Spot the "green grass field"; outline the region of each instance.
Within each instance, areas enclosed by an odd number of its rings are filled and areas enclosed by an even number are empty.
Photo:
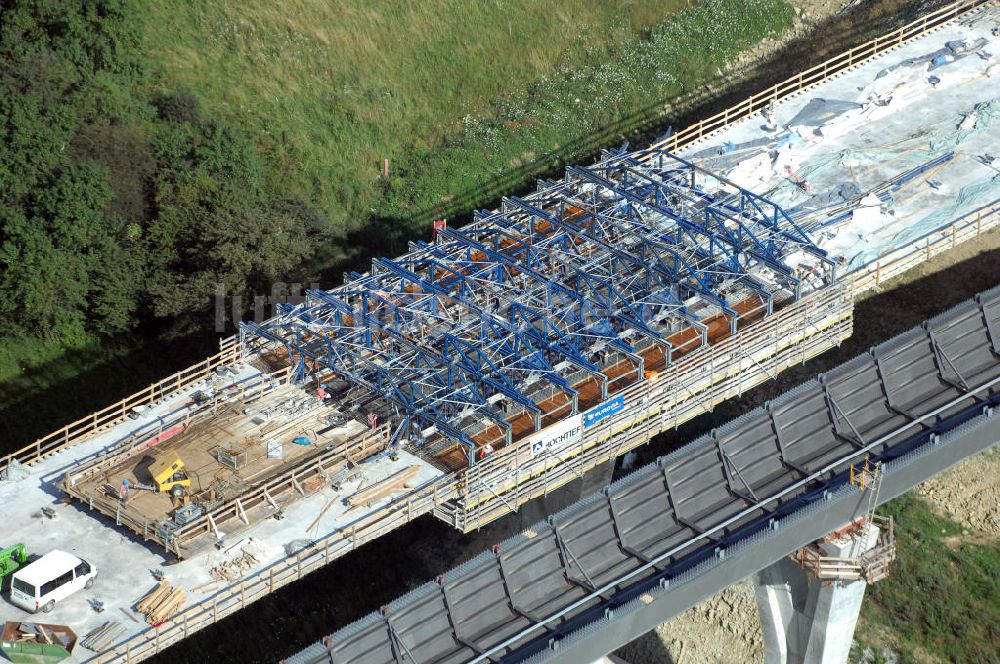
[[[312,272],[337,281],[343,268],[362,266],[372,256],[404,251],[407,240],[426,236],[432,216],[461,216],[601,148],[613,145],[622,134],[662,119],[666,102],[713,78],[737,53],[790,26],[795,12],[785,0],[514,0],[336,3],[302,0],[278,4],[259,0],[210,2],[143,0],[136,12],[148,72],[142,83],[167,93],[181,86],[196,93],[206,114],[238,124],[259,147],[267,179],[279,190],[297,193],[318,204],[343,235],[317,250]],[[92,380],[83,400],[68,393],[85,377],[142,362],[166,374],[197,359],[179,352],[173,362],[141,360],[142,335],[112,341],[84,332],[76,339],[0,338],[0,413],[20,412],[26,400],[41,401],[57,391],[68,396],[43,418],[11,419],[1,429],[8,447],[26,443],[31,438],[141,387],[135,370],[125,368],[130,380]],[[379,178],[381,159],[390,159],[390,178]],[[69,408],[69,399],[86,411]]]
[[[662,113],[663,102],[710,79],[736,54],[790,25],[795,13],[785,0],[642,0],[507,0],[356,3],[326,3],[310,0],[276,4],[262,1],[197,3],[145,0],[143,39],[159,83],[165,90],[179,85],[195,91],[207,109],[239,124],[252,135],[266,157],[274,183],[316,201],[348,239],[321,252],[320,268],[344,261],[360,243],[366,251],[396,251],[426,227],[429,216],[466,214],[565,162],[608,145],[608,141]],[[382,159],[390,161],[390,178],[379,178]],[[358,241],[351,233],[380,238],[377,242]]]
[[[275,176],[294,189],[308,189],[345,224],[349,214],[372,208],[378,197],[377,180],[381,159],[390,159],[390,168],[413,146],[440,147],[462,117],[490,115],[492,101],[559,70],[594,63],[691,3],[687,0],[602,1],[572,0],[507,0],[352,3],[305,0],[276,3],[261,0],[175,3],[164,0],[145,0],[144,49],[161,68],[164,85],[182,85],[197,93],[207,107],[239,122],[252,132],[277,167]]]
[[[904,662],[946,662],[983,663],[996,662],[1000,648],[1000,542],[982,534],[972,533],[950,519],[935,514],[928,503],[911,492],[880,508],[880,513],[893,516],[896,522],[897,554],[890,577],[868,589],[855,637],[861,646],[870,646],[878,655],[885,646],[900,654]]]
[[[205,112],[241,126],[258,146],[274,189],[300,193],[319,205],[344,236],[318,253],[317,270],[397,250],[426,233],[428,217],[462,215],[598,149],[614,145],[622,134],[663,120],[665,104],[715,78],[738,53],[791,25],[795,11],[783,0],[447,0],[361,2],[140,0],[141,33],[150,72],[144,81],[165,93],[182,86],[196,93]],[[885,508],[897,518],[900,559],[891,579],[871,589],[858,634],[863,645],[893,647],[909,661],[989,661],[999,649],[1000,552],[995,544],[963,536],[959,525],[937,516],[919,499],[908,495]],[[9,337],[0,341],[0,444],[12,450],[210,353],[212,344],[179,341],[167,346],[139,332],[116,340],[85,334],[73,339]],[[222,645],[250,660],[263,644],[220,626],[192,638],[193,652],[218,657]],[[287,616],[277,599],[247,608],[239,624],[270,633],[269,648],[288,647],[271,628]],[[336,612],[317,573],[308,589],[297,588],[314,612],[309,640],[328,630]],[[378,176],[382,159],[390,159],[390,178]],[[940,306],[915,290],[923,307]]]

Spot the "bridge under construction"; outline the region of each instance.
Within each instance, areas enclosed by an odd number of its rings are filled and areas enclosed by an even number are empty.
[[[287,664],[341,663],[590,662],[636,638],[695,603],[855,519],[870,520],[873,509],[961,459],[1000,442],[1000,336],[1000,287],[976,297],[836,368],[641,469],[443,575],[287,660]]]
[[[15,526],[11,534],[37,547],[64,547],[95,559],[126,559],[133,563],[102,575],[101,607],[120,609],[134,619],[86,639],[97,661],[138,661],[405,523],[429,513],[466,533],[475,530],[799,363],[838,345],[852,334],[854,298],[917,264],[1000,225],[1000,187],[986,147],[997,142],[990,80],[999,10],[992,2],[958,2],[892,34],[849,52],[647,148],[608,150],[590,166],[569,167],[560,181],[541,181],[536,192],[504,201],[463,228],[438,228],[432,242],[413,242],[403,257],[373,259],[369,272],[346,274],[342,287],[309,291],[307,299],[260,323],[246,322],[215,356],[0,460],[0,500],[28,514],[59,497],[73,501],[53,518]],[[867,446],[871,434],[846,413],[848,395],[824,385],[814,406],[835,421],[830,459],[781,451],[782,474],[766,481],[805,481],[829,460]],[[720,457],[717,488],[737,501],[758,495],[757,479],[741,478],[753,460],[716,441],[703,453]],[[164,565],[170,581],[183,591],[172,610],[143,625],[134,610],[154,583],[146,570]],[[948,338],[928,332],[932,361],[944,382],[972,385]],[[83,600],[57,607],[55,617],[80,631],[106,623]],[[721,506],[699,502],[676,533],[700,539]],[[928,120],[919,146],[905,143],[912,130],[899,121],[902,109]],[[996,303],[980,303],[989,339],[996,340]],[[176,473],[167,479],[156,470],[172,459]],[[102,532],[120,539],[113,553],[103,543]],[[890,406],[912,420],[909,400]],[[889,161],[876,156],[891,145],[900,151]],[[875,357],[878,373],[897,360]],[[889,392],[906,390],[881,373]],[[961,108],[948,111],[939,94]]]
[[[388,423],[389,443],[460,479],[455,498],[434,506],[435,513],[465,530],[475,529],[523,503],[535,493],[557,487],[560,462],[589,451],[606,459],[644,442],[642,434],[623,441],[623,430],[644,432],[640,421],[653,416],[674,426],[765,379],[783,364],[799,361],[835,345],[850,334],[851,297],[837,279],[837,266],[779,206],[665,151],[654,149],[607,156],[593,167],[568,169],[565,181],[543,184],[535,195],[504,200],[503,208],[460,230],[440,230],[433,244],[417,243],[399,260],[374,259],[370,273],[348,275],[344,287],[310,292],[307,301],[260,325],[244,322],[240,341],[245,351],[291,367],[293,379],[312,381],[338,393],[332,402],[345,413],[363,410],[370,421]],[[786,260],[792,253],[800,256],[794,268]]]
[[[249,353],[285,352],[293,368],[293,379],[342,380],[348,409],[361,407],[392,424],[391,441],[411,446],[449,470],[475,465],[483,449],[501,450],[558,421],[566,421],[630,387],[651,380],[684,358],[786,308],[789,304],[836,283],[836,266],[780,206],[660,148],[612,155],[589,167],[570,167],[563,181],[543,184],[534,195],[506,198],[501,209],[463,228],[438,230],[434,243],[414,242],[411,252],[395,260],[375,258],[368,274],[348,274],[342,288],[310,292],[307,301],[262,324],[242,323],[241,343]],[[804,256],[794,267],[785,260],[793,252]]]

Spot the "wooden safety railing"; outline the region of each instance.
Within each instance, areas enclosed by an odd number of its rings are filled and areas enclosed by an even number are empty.
[[[430,483],[373,514],[360,518],[345,529],[325,537],[297,554],[215,594],[212,598],[194,605],[159,627],[148,629],[98,656],[97,662],[133,662],[152,656],[191,633],[234,612],[367,541],[443,504],[457,495],[457,481],[452,475]],[[764,90],[655,144],[659,148],[679,150],[761,110],[771,103],[819,84],[833,76],[919,37],[980,6],[997,4],[997,0],[958,0],[891,32],[835,56]],[[97,413],[77,421],[14,453],[0,458],[0,470],[13,458],[28,464],[55,452],[121,420],[132,408],[159,400],[163,396],[199,380],[216,367],[239,359],[239,348],[233,339],[233,347]],[[855,289],[865,290],[870,279],[874,285],[886,280],[893,268],[885,262],[875,275],[857,275]],[[977,218],[977,234],[998,223],[995,208],[991,213]],[[938,252],[942,241],[928,238],[923,250],[928,257]],[[892,259],[900,272],[907,263],[903,256]],[[907,256],[916,255],[911,246]],[[956,241],[963,235],[956,231]]]
[[[296,580],[367,542],[377,538],[430,511],[437,505],[452,499],[455,494],[455,480],[453,476],[446,476],[428,482],[411,493],[392,501],[386,506],[349,524],[285,559],[279,561],[221,590],[205,600],[191,606],[159,626],[150,628],[96,656],[92,661],[100,663],[137,662],[153,655],[190,634],[242,609],[249,604]]]
[[[960,244],[974,239],[1000,226],[1000,199],[963,216],[948,226],[931,231],[907,245],[889,253],[849,275],[853,280],[853,291],[856,296],[867,291],[877,289],[884,283],[946,251],[956,248]]]
[[[659,142],[655,143],[650,147],[676,151],[761,110],[771,103],[819,84],[839,73],[869,60],[940,27],[954,19],[980,6],[991,4],[996,5],[998,0],[959,0],[930,13],[895,30],[850,49],[759,92],[735,105],[685,128]]]
[[[222,366],[231,366],[240,360],[239,344],[228,343],[222,346],[220,352],[166,378],[156,382],[118,402],[68,424],[57,430],[12,453],[0,457],[0,471],[5,470],[13,459],[24,465],[29,465],[47,457],[67,447],[83,441],[95,434],[121,422],[138,406],[148,406],[203,379],[210,373]]]
[[[770,103],[823,82],[832,76],[870,59],[939,27],[979,6],[997,4],[997,0],[958,0],[893,31],[837,55],[809,69],[799,73],[672,135],[653,146],[678,150],[760,110]],[[220,353],[161,381],[114,404],[65,426],[10,454],[0,457],[0,470],[5,469],[12,459],[25,464],[32,463],[120,421],[136,406],[150,404],[175,391],[193,383],[218,366],[235,362],[239,356],[238,338],[234,336],[220,341]]]

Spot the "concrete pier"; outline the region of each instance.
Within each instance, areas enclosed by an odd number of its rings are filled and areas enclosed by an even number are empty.
[[[756,578],[756,597],[762,625],[766,664],[843,664],[847,662],[855,628],[867,582],[857,563],[861,555],[876,547],[880,528],[870,524],[845,535],[817,541],[797,560],[785,558],[759,572]]]

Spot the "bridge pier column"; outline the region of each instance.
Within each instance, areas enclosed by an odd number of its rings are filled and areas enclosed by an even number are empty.
[[[872,523],[861,522],[846,527],[812,544],[760,571],[756,578],[756,598],[762,624],[765,664],[846,664],[864,593],[869,580],[875,581],[883,577],[894,554],[890,533],[887,541],[879,538],[880,529]]]

